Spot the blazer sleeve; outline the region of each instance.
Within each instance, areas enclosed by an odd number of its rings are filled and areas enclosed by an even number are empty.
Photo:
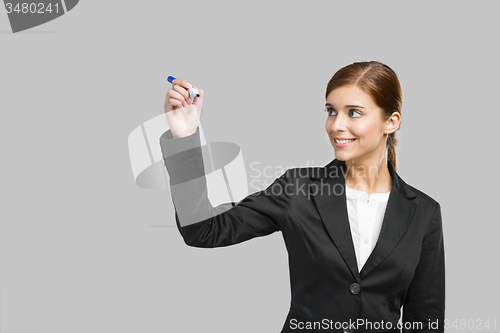
[[[285,190],[288,180],[288,170],[264,190],[251,194],[239,202],[229,202],[213,207],[208,199],[204,165],[200,140],[199,126],[195,133],[189,136],[174,139],[170,130],[164,133],[160,138],[160,144],[166,169],[169,175],[171,193],[175,211],[176,224],[186,244],[190,246],[208,248],[227,246],[239,243],[255,237],[267,235],[280,230],[280,225],[289,206],[289,197]]]
[[[417,329],[404,329],[403,332],[430,332],[437,333],[444,332],[445,300],[445,264],[444,245],[441,210],[439,203],[436,203],[435,211],[426,231],[422,245],[421,256],[415,272],[414,277],[409,287],[403,308],[403,322],[414,323],[419,322],[423,325]]]

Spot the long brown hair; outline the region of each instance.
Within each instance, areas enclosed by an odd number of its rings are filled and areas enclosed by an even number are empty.
[[[337,88],[344,86],[354,85],[358,87],[364,92],[371,96],[375,102],[383,111],[382,117],[384,121],[388,120],[394,111],[401,114],[402,104],[402,89],[398,78],[395,72],[388,66],[382,63],[375,61],[369,62],[356,62],[344,67],[337,71],[328,83],[325,96],[326,99],[330,92]],[[388,134],[387,140],[388,154],[388,159],[393,165],[397,172],[397,165],[396,146],[398,142],[395,136],[395,132]]]

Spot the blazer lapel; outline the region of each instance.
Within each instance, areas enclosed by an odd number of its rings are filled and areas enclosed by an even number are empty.
[[[345,186],[345,162],[335,159],[320,170],[318,175],[310,178],[316,180],[317,188],[311,189],[310,194],[314,199],[321,218],[331,238],[358,283],[363,278],[383,261],[395,247],[403,236],[411,223],[416,207],[413,198],[417,196],[412,189],[399,177],[390,161],[388,161],[388,168],[393,180],[393,185],[389,197],[378,241],[374,249],[359,273],[351,234],[346,201]]]
[[[389,160],[388,165],[389,171],[393,180],[393,185],[388,200],[379,237],[375,247],[363,267],[360,273],[361,278],[363,278],[383,261],[389,255],[399,242],[406,232],[411,223],[413,217],[417,206],[413,199],[417,196],[412,189],[403,181],[395,171],[391,162]]]
[[[356,281],[359,282],[360,280],[355,252],[351,234],[346,201],[344,170],[345,162],[335,159],[322,169],[320,169],[320,174],[316,177],[311,177],[318,181],[315,188],[311,188],[310,194],[314,199],[321,218],[331,238],[350,270]]]

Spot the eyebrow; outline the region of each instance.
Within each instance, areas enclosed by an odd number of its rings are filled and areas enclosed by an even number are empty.
[[[364,107],[359,105],[346,105],[345,108],[352,108],[350,107],[363,108],[364,110]],[[326,103],[325,106],[331,106],[333,109],[333,105],[329,104],[331,103]]]

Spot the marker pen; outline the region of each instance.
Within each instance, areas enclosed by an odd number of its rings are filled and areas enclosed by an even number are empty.
[[[193,100],[194,100],[194,97],[200,97],[200,96],[197,90],[193,88],[189,88],[188,91],[190,95],[190,99]],[[168,82],[172,83],[176,78],[172,76],[169,76],[167,79]]]

